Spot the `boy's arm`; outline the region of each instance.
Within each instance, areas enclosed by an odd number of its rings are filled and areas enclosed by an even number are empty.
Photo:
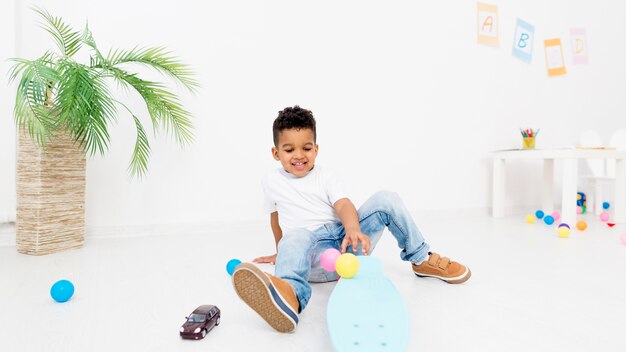
[[[343,198],[335,202],[333,206],[345,229],[345,236],[341,246],[341,252],[345,253],[347,247],[351,244],[354,252],[360,242],[362,244],[361,249],[366,256],[369,252],[371,244],[369,237],[361,232],[357,210],[351,201],[347,198]]]
[[[282,237],[282,230],[280,227],[278,220],[278,212],[273,212],[270,216],[270,222],[271,228],[275,239],[276,249],[278,246],[278,244]],[[277,254],[255,258],[253,261],[255,263],[266,263],[275,264]]]
[[[278,220],[278,213],[277,211],[270,214],[270,223],[271,227],[275,240],[276,249],[277,249],[279,241],[281,240],[282,236],[282,230],[280,227]]]

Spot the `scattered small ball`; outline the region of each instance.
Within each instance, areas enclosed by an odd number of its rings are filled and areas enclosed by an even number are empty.
[[[226,269],[228,273],[228,274],[232,276],[233,273],[236,268],[242,262],[238,259],[232,259],[227,262]]]
[[[625,245],[626,245],[626,233],[625,233],[620,236],[620,240],[624,246]]]
[[[61,303],[68,301],[72,297],[74,293],[74,285],[70,281],[66,280],[60,280],[53,284],[50,290],[50,294],[55,301]]]
[[[554,223],[554,218],[550,215],[546,215],[548,216],[545,216],[543,220],[544,220],[544,222],[548,225],[550,225]]]
[[[350,253],[344,253],[336,260],[335,265],[337,273],[343,278],[348,279],[354,277],[358,271],[359,267],[359,260],[354,254]]]
[[[342,253],[340,251],[334,248],[327,248],[322,254],[320,258],[320,262],[323,269],[330,272],[334,272],[336,269],[336,262],[339,257]]]
[[[535,216],[539,219],[542,219],[544,216],[545,215],[543,211],[542,210],[538,210],[535,212]]]
[[[584,205],[580,208],[582,209],[582,214],[585,214],[586,212],[586,205]]]
[[[559,227],[559,228],[556,232],[559,236],[559,237],[563,238],[567,238],[567,235],[568,237],[570,233],[570,229],[568,227],[562,226],[564,227]]]
[[[611,227],[615,226],[615,223],[611,223],[607,222],[607,224],[610,228]]]
[[[610,204],[609,202],[608,202],[603,202],[602,205],[603,209],[607,210],[608,208],[609,210]]]
[[[536,217],[534,215],[530,214],[528,214],[525,218],[526,222],[530,224],[534,224],[536,220]]]
[[[600,220],[604,222],[608,221],[609,219],[609,213],[607,212],[602,212],[600,215]]]
[[[577,222],[576,226],[580,231],[584,231],[587,227],[587,223],[586,222],[582,220]]]
[[[578,214],[582,214],[582,208],[581,206],[577,206],[576,209],[576,213]]]
[[[553,219],[556,221],[558,221],[560,218],[560,213],[558,211],[554,211],[552,214]]]
[[[570,229],[570,226],[566,223],[561,223],[560,225],[559,223],[559,228],[562,227],[567,227],[565,228]]]
[[[570,229],[567,227],[559,227],[557,231],[559,237],[562,238],[566,238],[568,237],[570,233]]]

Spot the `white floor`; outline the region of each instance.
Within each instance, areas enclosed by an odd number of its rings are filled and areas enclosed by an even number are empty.
[[[237,298],[224,267],[230,258],[245,260],[272,252],[272,236],[268,228],[259,224],[257,229],[215,233],[209,228],[143,237],[93,239],[87,241],[83,249],[40,257],[17,254],[14,247],[0,246],[0,351],[332,351],[325,321],[325,307],[335,283],[315,284],[312,298],[295,333],[279,334],[268,326]],[[626,232],[626,224],[610,228],[587,213],[584,218],[591,223],[586,232],[574,231],[568,239],[556,237],[556,228],[541,224],[527,225],[521,216],[495,219],[486,216],[457,218],[451,213],[446,217],[417,220],[432,249],[469,265],[474,276],[464,285],[448,285],[437,280],[415,278],[407,264],[400,261],[395,243],[389,233],[385,235],[372,255],[382,259],[384,270],[406,300],[412,319],[409,351],[626,351],[626,247],[619,242],[619,234]],[[200,304],[215,304],[222,309],[222,323],[200,341],[181,340],[177,332],[186,315]],[[49,294],[50,285],[58,279],[69,279],[76,285],[76,293],[68,303],[54,303]]]

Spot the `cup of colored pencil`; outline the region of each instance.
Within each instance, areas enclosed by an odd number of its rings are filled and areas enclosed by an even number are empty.
[[[523,149],[534,149],[535,147],[535,138],[538,134],[539,133],[539,129],[538,128],[535,132],[533,129],[526,129],[524,130],[520,128],[520,131],[522,135],[523,139]]]

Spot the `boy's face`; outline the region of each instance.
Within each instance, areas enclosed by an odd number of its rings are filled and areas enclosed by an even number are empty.
[[[272,147],[272,154],[275,160],[280,161],[284,170],[293,175],[299,177],[305,176],[313,169],[315,160],[318,152],[318,146],[315,142],[312,129],[287,129],[280,132],[278,140],[278,146]]]

